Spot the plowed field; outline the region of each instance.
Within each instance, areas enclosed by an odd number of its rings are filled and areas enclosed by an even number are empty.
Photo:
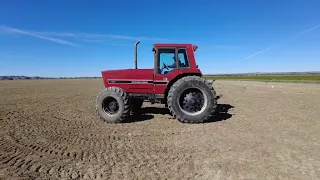
[[[94,103],[97,95],[103,87],[101,79],[87,80],[36,80],[14,81],[0,81],[0,178],[5,179],[137,179],[233,179],[320,179],[320,86],[309,84],[297,84],[219,81],[214,82],[217,93],[224,95],[220,98],[216,117],[206,124],[183,124],[172,118],[163,106],[144,104],[143,115],[131,119],[128,123],[120,124],[108,124],[101,122],[96,113]]]

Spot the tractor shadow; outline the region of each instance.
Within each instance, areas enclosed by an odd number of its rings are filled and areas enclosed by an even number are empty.
[[[169,112],[168,108],[154,107],[145,107],[141,108],[141,114],[158,114],[165,115],[170,114],[170,110]]]
[[[154,116],[150,114],[153,114],[170,115],[168,108],[150,107],[144,107],[143,109],[142,107],[139,115],[131,116],[133,117],[129,119],[133,119],[129,122],[135,122],[149,120],[153,118],[154,118]],[[227,120],[231,118],[232,116],[232,114],[228,113],[230,109],[234,108],[235,107],[229,104],[218,104],[216,110],[216,111],[213,117],[204,123],[209,123]],[[173,118],[174,117],[170,118],[173,119]]]
[[[138,114],[136,115],[130,115],[130,117],[123,123],[131,123],[140,122],[144,121],[151,120],[154,118],[154,115],[148,114]]]
[[[229,104],[218,104],[214,116],[204,123],[209,123],[221,121],[227,120],[231,118],[232,116],[232,114],[228,113],[230,109],[232,109],[235,107]]]

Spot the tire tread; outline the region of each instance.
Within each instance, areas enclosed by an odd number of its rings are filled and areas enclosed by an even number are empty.
[[[104,93],[113,94],[119,97],[123,101],[124,105],[124,110],[120,117],[115,121],[109,121],[105,119],[104,119],[100,116],[99,116],[100,118],[103,122],[110,123],[108,124],[120,123],[126,120],[130,114],[130,107],[129,98],[126,92],[122,89],[118,87],[109,87],[104,89],[98,94],[98,95],[96,98],[96,111],[98,114],[99,115],[98,109],[99,104],[98,103],[99,96],[100,96]]]
[[[202,123],[210,119],[213,115],[217,106],[216,95],[216,93],[212,85],[209,84],[204,78],[197,76],[185,76],[187,77],[183,77],[175,82],[170,89],[168,94],[167,99],[168,108],[171,114],[179,121],[183,123]],[[196,85],[203,84],[204,84],[208,87],[207,88],[211,90],[213,96],[209,96],[208,99],[209,97],[208,101],[210,101],[214,102],[212,107],[209,107],[209,111],[203,119],[197,121],[187,120],[184,116],[183,114],[180,114],[174,111],[173,106],[174,105],[172,101],[173,97],[174,96],[177,89],[178,88],[184,83],[186,82],[186,81]]]

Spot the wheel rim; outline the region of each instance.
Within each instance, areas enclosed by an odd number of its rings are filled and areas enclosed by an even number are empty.
[[[106,114],[111,115],[112,115],[116,114],[119,110],[119,105],[116,99],[112,97],[108,97],[104,99],[102,103],[102,108]]]
[[[180,95],[180,96],[178,100],[179,107],[183,113],[184,113],[190,116],[194,116],[200,114],[206,109],[207,105],[208,98],[207,97],[203,90],[196,88],[191,88],[184,90]]]

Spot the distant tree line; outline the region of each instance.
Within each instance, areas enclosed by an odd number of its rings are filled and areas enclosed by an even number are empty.
[[[254,73],[234,73],[218,74],[206,74],[203,76],[257,76],[274,75],[319,75],[320,73],[320,71],[317,71],[313,72],[272,72],[262,73],[258,72]]]
[[[217,74],[204,74],[204,76],[245,76],[254,76],[273,75],[319,75],[320,73],[320,71],[313,71],[311,72],[276,72],[262,73],[258,72],[254,73],[235,73]],[[103,78],[101,77],[49,77],[31,76],[0,76],[0,80],[19,80],[38,79],[82,79]]]

